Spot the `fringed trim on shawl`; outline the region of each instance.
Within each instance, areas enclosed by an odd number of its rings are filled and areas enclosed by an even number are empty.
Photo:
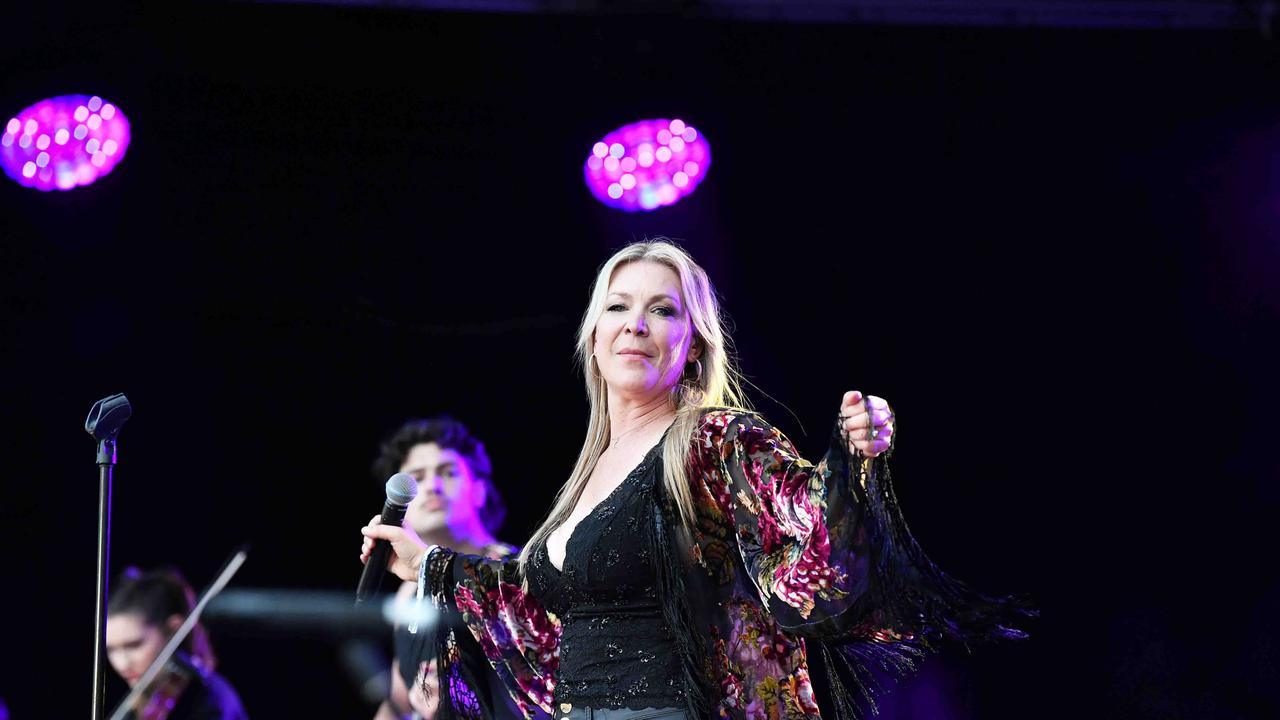
[[[485,720],[483,709],[474,690],[474,683],[467,678],[461,658],[457,640],[452,629],[441,625],[436,628],[437,647],[435,680],[428,677],[422,677],[422,690],[429,698],[433,692],[439,695],[435,720]]]
[[[671,515],[664,511],[668,506],[661,482],[656,482],[653,489],[653,521],[649,524],[648,543],[656,578],[656,590],[661,602],[664,621],[673,634],[681,670],[682,689],[686,700],[686,708],[690,718],[709,718],[710,697],[704,677],[706,662],[705,647],[702,640],[706,634],[696,627],[688,604],[684,578],[684,566],[672,553],[673,544]],[[661,466],[655,476],[662,478]]]
[[[985,595],[944,572],[933,563],[912,536],[897,504],[885,455],[872,459],[850,457],[837,425],[832,437],[832,452],[828,455],[829,483],[839,483],[851,493],[858,508],[858,552],[867,559],[865,591],[851,605],[840,612],[813,622],[786,628],[800,635],[828,642],[863,642],[882,647],[906,643],[928,650],[937,639],[958,642],[966,647],[986,641],[1027,638],[1027,633],[1017,626],[1038,615],[1026,597]]]
[[[870,460],[860,460],[848,477],[855,496],[864,507],[861,522],[872,559],[870,566],[871,576],[867,596],[855,605],[855,613],[863,618],[863,634],[876,644],[915,640],[926,647],[937,638],[961,643],[967,648],[973,644],[993,640],[1026,639],[1027,633],[1016,626],[1039,614],[1024,597],[997,597],[983,594],[945,573],[932,562],[911,534],[898,506],[886,460],[883,456]]]
[[[863,720],[879,712],[877,700],[890,689],[885,684],[885,680],[894,681],[905,677],[916,670],[918,662],[926,653],[921,649],[908,643],[878,644],[853,641],[841,643],[809,640],[808,645],[819,649],[826,674],[828,689],[836,720]]]
[[[456,673],[455,659],[450,656],[451,633],[445,625],[444,618],[451,595],[448,581],[451,577],[450,564],[454,553],[442,548],[438,548],[422,561],[429,563],[426,575],[428,583],[426,591],[437,611],[437,623],[431,628],[436,640],[436,671],[434,679],[427,676],[421,677],[421,689],[427,698],[434,696],[438,698],[436,720],[460,720],[465,717],[452,703],[452,693],[448,692],[448,679]]]
[[[424,676],[421,680],[421,689],[426,697],[437,697],[435,720],[484,720],[484,712],[466,675],[457,639],[447,619],[453,598],[451,589],[453,552],[439,547],[423,561],[429,563],[426,575],[428,582],[427,590],[438,612],[436,625],[429,630],[434,633],[436,642],[436,670],[434,677]]]
[[[911,534],[896,499],[885,454],[873,459],[849,457],[838,426],[832,436],[833,457],[847,458],[848,468],[833,468],[832,482],[846,482],[862,510],[859,520],[869,558],[870,577],[865,595],[846,611],[824,623],[817,644],[821,649],[837,717],[859,719],[877,712],[876,698],[886,690],[883,680],[898,680],[910,674],[939,640],[958,642],[967,648],[986,641],[1025,639],[1029,635],[1018,626],[1039,615],[1026,597],[985,595],[947,574],[932,562]]]

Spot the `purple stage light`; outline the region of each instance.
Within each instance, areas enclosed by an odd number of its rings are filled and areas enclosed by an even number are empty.
[[[641,121],[616,129],[594,144],[584,167],[585,183],[596,198],[609,206],[628,211],[650,211],[674,203],[693,192],[705,176],[711,160],[709,145],[699,131],[680,120],[655,119]]]
[[[6,124],[0,139],[0,163],[5,173],[22,185],[42,190],[68,190],[91,183],[110,172],[125,155],[130,139],[129,123],[120,109],[96,96],[68,95],[46,99],[22,110]]]

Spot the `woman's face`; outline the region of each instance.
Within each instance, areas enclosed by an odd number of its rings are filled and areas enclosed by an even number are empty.
[[[105,641],[108,659],[115,670],[132,688],[155,659],[168,641],[169,635],[163,628],[146,622],[142,615],[135,613],[121,613],[107,617],[105,632]]]
[[[595,327],[593,349],[599,370],[612,392],[639,399],[670,390],[678,383],[687,363],[697,357],[699,349],[690,352],[691,322],[684,304],[678,274],[666,265],[649,261],[636,261],[617,267],[610,281],[603,311]]]
[[[447,528],[456,536],[465,537],[475,532],[482,524],[479,512],[485,501],[486,486],[484,482],[476,478],[464,456],[452,449],[442,449],[437,443],[422,443],[412,447],[399,471],[413,475],[418,484],[418,493],[406,511],[406,524],[421,536],[437,533]]]

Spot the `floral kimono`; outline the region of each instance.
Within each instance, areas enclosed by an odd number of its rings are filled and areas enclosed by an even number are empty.
[[[664,490],[659,460],[652,489],[652,519],[646,541],[654,564],[663,616],[674,634],[689,717],[819,719],[806,652],[822,652],[836,716],[855,716],[871,698],[872,671],[905,672],[932,640],[943,638],[964,642],[1025,636],[1009,624],[1019,616],[1034,614],[1015,600],[982,596],[934,567],[912,538],[897,508],[884,455],[874,460],[851,457],[837,425],[828,453],[816,467],[799,456],[789,440],[756,414],[717,409],[706,413],[692,442],[686,470],[696,503],[696,527],[685,532]],[[517,704],[528,713],[536,706],[551,713],[559,660],[560,621],[526,591],[517,564],[440,551],[428,557],[427,586],[436,602],[456,607]],[[444,715],[468,716],[464,707],[442,701]]]

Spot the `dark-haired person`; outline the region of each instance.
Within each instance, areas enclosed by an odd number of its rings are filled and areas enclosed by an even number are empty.
[[[159,569],[146,572],[131,567],[110,587],[105,634],[108,660],[116,672],[133,688],[160,653],[195,605],[196,594],[177,570]],[[247,716],[235,691],[223,677],[214,672],[216,662],[206,631],[197,623],[166,667],[142,694],[127,716],[135,720],[246,720]]]
[[[405,580],[415,579],[439,606],[462,608],[466,622],[518,702],[573,720],[701,720],[705,718],[813,720],[821,716],[807,662],[812,652],[824,657],[837,716],[846,716],[861,693],[846,670],[902,665],[937,639],[966,643],[1025,635],[1011,624],[1026,615],[1020,602],[978,593],[938,569],[914,541],[896,505],[886,460],[895,436],[895,417],[884,399],[850,390],[835,404],[827,452],[817,465],[806,461],[783,434],[746,406],[713,287],[702,268],[679,247],[663,241],[635,243],[614,254],[600,269],[578,333],[578,351],[591,411],[578,462],[518,560],[497,561],[424,543],[409,530],[372,523],[363,529],[365,559],[376,538],[392,542],[391,570]],[[832,333],[847,333],[862,353],[876,352],[874,329],[861,316],[865,302],[853,293],[849,308],[832,308]],[[780,352],[829,353],[823,338],[794,338],[786,326],[760,329]],[[798,278],[764,274],[759,291],[784,297],[803,292]],[[990,449],[987,438],[975,438],[974,451]],[[535,421],[536,432],[554,431]]]
[[[492,481],[492,464],[483,445],[461,422],[446,416],[407,421],[383,442],[372,469],[376,478],[383,481],[396,472],[408,473],[417,480],[418,493],[406,512],[405,525],[430,542],[465,549],[468,553],[501,561],[517,551],[494,537],[506,513],[503,501]],[[512,718],[520,716],[502,684],[485,661],[482,652],[456,612],[445,611],[440,633],[423,629],[411,635],[404,627],[396,629],[391,692],[380,708],[375,720],[387,720],[409,716],[435,718],[441,691],[435,671],[439,652],[453,654],[458,672],[449,678],[443,691],[484,718]],[[412,597],[417,583],[405,582],[400,590],[401,597]]]

